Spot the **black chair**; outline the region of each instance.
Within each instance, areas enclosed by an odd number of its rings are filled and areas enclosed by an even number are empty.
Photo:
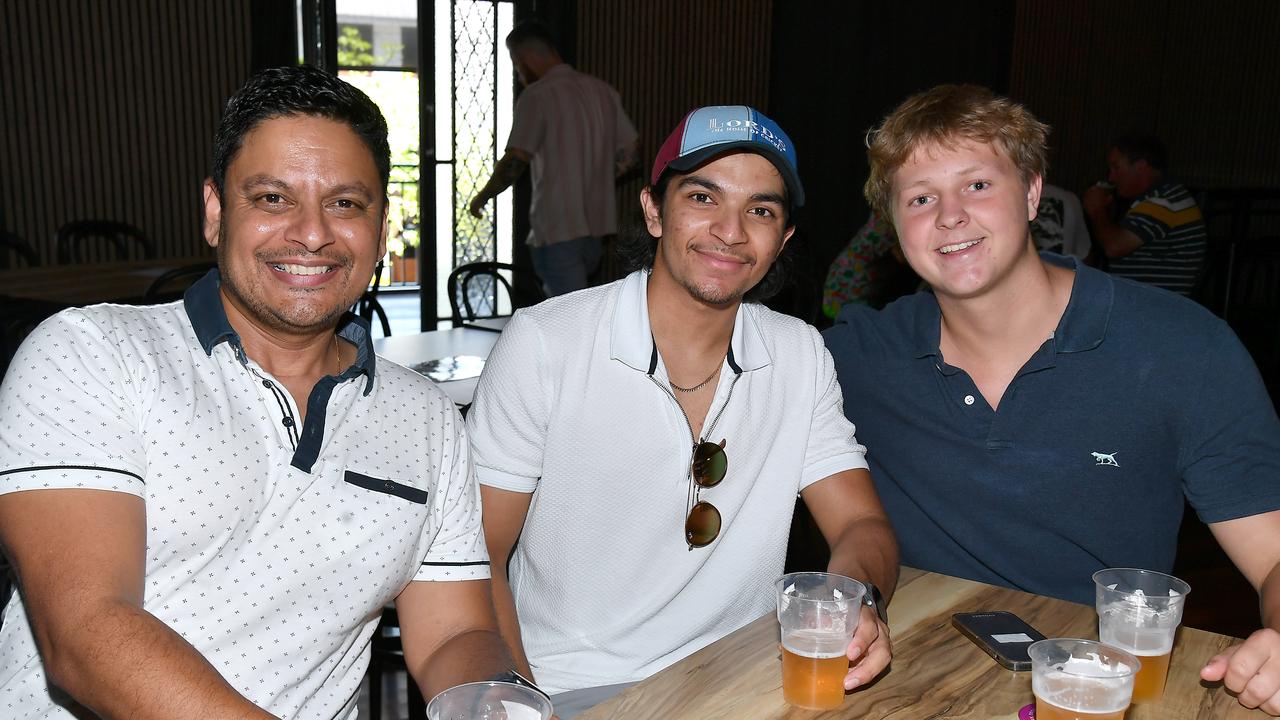
[[[145,291],[143,299],[143,304],[155,304],[173,301],[181,298],[189,286],[216,266],[216,262],[211,261],[179,267],[169,270],[158,277]]]
[[[468,322],[481,318],[493,318],[502,317],[511,314],[499,311],[499,287],[505,288],[506,294],[512,308],[517,308],[517,299],[510,283],[500,271],[514,271],[513,264],[486,261],[463,264],[455,268],[447,278],[446,286],[451,309],[451,319],[454,327],[459,327]]]
[[[352,312],[370,322],[371,326],[375,315],[381,326],[384,337],[391,337],[391,329],[387,313],[378,300],[377,296],[380,285],[380,280],[385,264],[380,260],[376,266],[371,288],[365,291],[352,308]]]
[[[40,265],[39,254],[20,237],[8,231],[2,231],[0,235],[0,269],[11,269],[23,264],[29,267],[35,267]]]
[[[152,259],[156,256],[154,246],[141,230],[129,224],[115,221],[83,220],[68,222],[57,231],[56,250],[58,264],[74,264],[92,262],[124,261],[142,259]]]
[[[0,610],[7,606],[11,593],[15,588],[11,575],[12,570],[7,560],[3,554],[0,554]],[[0,611],[0,628],[3,624],[3,613]]]
[[[397,613],[393,606],[384,608],[381,620],[371,640],[371,656],[368,668],[370,717],[374,720],[382,720],[383,673],[401,671],[406,672],[408,720],[426,720],[426,702],[414,679],[408,672],[403,652]]]
[[[2,378],[22,341],[44,320],[66,307],[65,305],[48,301],[0,296],[0,378]]]

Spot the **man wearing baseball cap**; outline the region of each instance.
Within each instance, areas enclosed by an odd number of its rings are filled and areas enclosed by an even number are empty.
[[[776,124],[750,107],[704,107],[686,115],[663,145],[641,199],[647,231],[640,268],[619,282],[558,297],[515,314],[488,360],[468,419],[502,630],[518,660],[550,692],[578,691],[556,699],[557,712],[563,717],[663,668],[775,608],[773,581],[781,574],[796,494],[804,499],[832,550],[829,569],[879,587],[847,652],[852,664],[844,685],[849,689],[873,680],[891,658],[887,629],[877,612],[897,581],[897,547],[843,406],[831,359],[814,328],[754,302],[783,284],[775,262],[794,230],[794,212],[804,199],[791,140]]]

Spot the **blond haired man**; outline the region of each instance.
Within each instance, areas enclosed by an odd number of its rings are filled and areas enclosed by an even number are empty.
[[[1280,424],[1253,363],[1228,326],[1185,298],[1097,272],[1073,258],[1037,253],[1027,230],[1041,195],[1047,127],[1016,103],[974,86],[940,86],[905,100],[869,138],[870,177],[864,189],[874,208],[893,220],[906,259],[934,292],[906,297],[878,313],[858,306],[847,309],[825,336],[845,395],[847,416],[857,424],[877,488],[899,538],[905,564],[1091,604],[1093,571],[1111,565],[1171,570],[1185,495],[1262,598],[1264,625],[1280,628]],[[1202,677],[1225,682],[1243,704],[1280,715],[1280,633],[1266,628],[1206,664]]]

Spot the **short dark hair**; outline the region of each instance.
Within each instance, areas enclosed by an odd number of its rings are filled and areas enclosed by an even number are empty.
[[[263,121],[293,115],[317,116],[344,123],[362,140],[369,150],[379,173],[385,201],[390,169],[390,154],[387,123],[377,105],[362,91],[332,74],[311,66],[300,65],[273,68],[261,71],[249,79],[228,101],[215,134],[212,163],[212,179],[219,197],[224,197],[225,173],[243,145],[244,137]]]
[[[624,271],[628,273],[641,269],[651,270],[655,262],[658,239],[650,235],[643,223],[620,236],[616,252]],[[788,243],[759,282],[743,295],[743,301],[761,303],[775,296],[792,281],[794,259],[790,243]],[[660,215],[670,181],[676,173],[666,172],[659,179],[657,184],[649,187],[650,195]],[[789,200],[785,212],[785,227],[793,227],[794,210],[790,205]]]
[[[1134,129],[1124,132],[1113,140],[1111,146],[1127,158],[1131,163],[1143,160],[1154,169],[1163,172],[1166,167],[1166,154],[1165,147],[1161,140],[1151,133],[1143,130]]]
[[[508,50],[513,50],[522,45],[533,43],[540,45],[553,52],[559,53],[556,40],[550,29],[545,24],[538,20],[526,20],[516,25],[514,29],[508,34],[505,40],[505,44]]]

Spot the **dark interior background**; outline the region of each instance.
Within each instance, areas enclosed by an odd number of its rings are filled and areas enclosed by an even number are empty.
[[[1155,130],[1169,146],[1172,170],[1195,187],[1280,186],[1280,43],[1280,3],[1252,0],[1210,5],[1194,0],[1101,1],[997,0],[977,4],[746,0],[518,0],[517,17],[543,16],[560,31],[568,60],[616,85],[639,128],[647,157],[684,112],[698,104],[751,103],[777,119],[795,141],[810,202],[802,217],[799,240],[818,274],[867,216],[860,188],[866,174],[863,140],[866,130],[905,96],[940,82],[975,82],[1012,95],[1053,126],[1050,181],[1078,192],[1103,174],[1106,139],[1131,126]],[[182,3],[142,0],[90,3],[77,0],[7,0],[0,25],[0,119],[0,223],[32,244],[51,262],[53,233],[61,223],[74,218],[113,218],[142,227],[157,241],[161,256],[183,256],[199,249],[197,201],[221,104],[254,68],[297,56],[291,2],[275,0]],[[623,188],[623,213],[635,213],[638,180]]]

